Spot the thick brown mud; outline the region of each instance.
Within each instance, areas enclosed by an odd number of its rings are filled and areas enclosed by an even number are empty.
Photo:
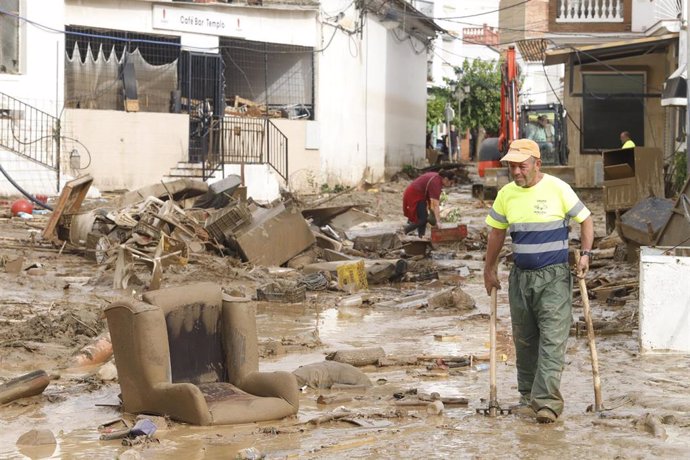
[[[119,412],[117,382],[104,382],[93,375],[97,369],[64,369],[71,355],[104,330],[102,310],[113,295],[110,275],[79,255],[26,249],[0,248],[3,254],[21,254],[43,266],[45,276],[0,274],[0,378],[7,379],[41,368],[54,377],[44,394],[0,406],[0,458],[66,458],[111,459],[133,448],[142,459],[176,458],[195,459],[234,458],[240,450],[252,447],[273,458],[685,458],[690,447],[690,357],[638,354],[637,331],[597,337],[605,411],[597,414],[586,411],[595,402],[587,339],[570,337],[561,389],[566,401],[565,413],[553,426],[538,425],[533,419],[512,415],[492,418],[476,414],[476,409],[486,407],[489,390],[489,372],[466,367],[435,373],[423,366],[363,367],[374,386],[365,390],[303,390],[297,417],[271,422],[233,426],[197,427],[176,423],[156,434],[157,441],[132,448],[123,446],[118,440],[100,442],[98,426],[120,417],[132,422],[133,416]],[[380,307],[368,303],[358,307],[337,307],[338,299],[346,294],[334,292],[310,293],[306,302],[298,304],[259,303],[257,320],[262,353],[261,370],[293,370],[301,365],[322,361],[328,352],[340,349],[381,346],[388,356],[488,356],[488,297],[483,287],[481,268],[482,250],[448,244],[435,252],[457,256],[453,259],[438,259],[439,281],[372,286],[374,300],[393,299],[403,291],[429,293],[457,285],[476,299],[476,310]],[[164,285],[210,278],[229,288],[252,294],[257,281],[272,277],[265,269],[239,266],[230,260],[205,257],[165,276]],[[499,340],[498,393],[503,408],[518,402],[507,296],[507,268],[503,263],[499,271],[504,290],[499,292]],[[429,415],[424,407],[395,406],[394,394],[414,389],[421,393],[437,392],[443,397],[468,397],[469,406],[446,406],[441,415]],[[470,234],[479,234],[487,208],[470,198],[467,186],[451,194],[449,203],[461,210],[461,220],[469,225]],[[350,199],[375,205],[384,218],[399,221],[399,193],[364,192]],[[35,428],[52,430],[58,443],[39,450],[16,447],[16,440],[22,433]],[[341,420],[314,425],[309,420],[335,410],[350,410],[353,418],[367,418],[372,426],[362,427]],[[15,238],[24,240],[29,229],[14,220],[2,220],[4,244]],[[621,316],[621,309],[592,299],[595,320]],[[636,276],[637,266],[612,261],[613,266],[600,268],[610,276]],[[660,418],[666,436],[655,436],[641,421],[647,413]],[[333,405],[316,404],[319,395],[343,394],[351,400]],[[598,237],[603,235],[601,205],[593,194],[588,203],[595,212]],[[624,313],[634,316],[637,300],[627,300]],[[582,308],[576,307],[574,317],[582,315]],[[392,184],[395,192],[405,184]]]

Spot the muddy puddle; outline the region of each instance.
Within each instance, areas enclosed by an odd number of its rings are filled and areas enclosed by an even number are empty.
[[[468,366],[435,374],[421,365],[362,367],[374,386],[366,390],[318,390],[307,388],[302,392],[298,416],[279,421],[233,426],[197,427],[176,423],[156,433],[156,441],[133,448],[138,458],[227,459],[252,446],[270,458],[640,458],[687,458],[690,442],[690,358],[686,356],[639,356],[636,331],[597,337],[605,411],[596,415],[586,410],[594,402],[589,352],[585,338],[570,337],[561,388],[566,401],[564,415],[552,426],[537,425],[535,420],[514,415],[491,418],[476,414],[476,409],[486,407],[489,390],[489,371]],[[0,279],[3,292],[0,359],[0,377],[9,378],[41,367],[55,378],[42,395],[0,406],[0,458],[61,458],[112,459],[129,450],[118,441],[99,441],[98,425],[123,417],[118,406],[119,385],[94,378],[95,369],[65,370],[68,356],[104,329],[100,313],[112,291],[79,256],[27,254],[46,264],[46,278],[20,281],[3,274]],[[488,356],[489,299],[484,290],[481,273],[481,251],[449,247],[442,248],[432,260],[439,263],[438,281],[372,286],[371,293],[379,301],[402,293],[433,292],[458,285],[477,302],[474,310],[376,307],[374,302],[355,307],[337,307],[343,293],[310,293],[306,302],[297,304],[259,303],[256,311],[260,344],[281,343],[277,353],[265,353],[259,364],[262,371],[292,371],[302,365],[322,361],[328,352],[343,349],[381,346],[388,357]],[[507,268],[502,264],[500,274],[504,289],[499,294],[498,355],[498,396],[503,408],[518,402],[507,298]],[[446,406],[440,415],[429,415],[424,407],[396,406],[394,394],[415,390],[419,393],[468,398],[468,406]],[[480,230],[486,209],[470,199],[466,187],[450,196],[462,209],[471,232]],[[21,434],[31,429],[51,429],[58,443],[42,450],[19,448],[14,444]],[[341,420],[314,425],[308,421],[342,407],[375,423],[364,428]],[[227,280],[223,262],[214,262],[213,279],[249,293],[254,288],[245,281]],[[170,283],[204,278],[203,265],[191,265],[186,273],[171,275]],[[658,418],[664,433],[656,435],[642,420],[646,413]],[[330,405],[316,404],[320,395],[343,395],[349,401]],[[596,317],[618,314],[603,302],[591,301]],[[50,318],[52,322],[29,323],[40,315]],[[22,329],[34,323],[36,338]],[[582,308],[574,308],[575,321],[582,313]],[[397,205],[398,196],[388,196],[389,200]],[[599,234],[604,222],[596,221]],[[626,308],[635,309],[635,299]],[[634,274],[635,266],[624,268]]]
[[[605,402],[634,394],[636,399],[599,416],[584,412],[593,401],[590,364],[585,340],[571,338],[562,388],[566,398],[566,409],[561,422],[547,428],[515,415],[493,419],[475,414],[475,409],[486,406],[482,399],[488,395],[488,371],[464,370],[439,378],[419,376],[420,368],[364,368],[375,386],[365,392],[351,391],[352,401],[344,405],[353,411],[379,416],[391,425],[374,429],[354,427],[342,421],[314,426],[307,421],[336,407],[316,405],[317,396],[336,392],[308,389],[302,394],[300,412],[296,418],[276,422],[227,427],[192,427],[179,424],[158,433],[159,442],[138,451],[143,458],[232,458],[238,450],[253,446],[273,458],[406,458],[422,456],[428,458],[552,458],[557,454],[573,458],[683,458],[690,444],[688,421],[681,422],[690,407],[688,358],[671,357],[638,357],[634,336],[599,339]],[[464,320],[451,312],[403,311],[362,309],[361,316],[339,314],[336,307],[314,312],[290,306],[283,311],[275,304],[257,316],[261,339],[289,336],[310,337],[317,329],[323,348],[262,360],[261,370],[293,370],[302,364],[322,361],[326,350],[354,347],[381,346],[391,355],[486,355],[486,320]],[[111,458],[127,450],[116,441],[99,441],[97,426],[120,416],[119,409],[107,405],[117,403],[118,385],[109,384],[90,392],[85,384],[61,387],[59,381],[38,400],[3,408],[0,423],[0,457],[16,458],[23,453],[13,445],[18,436],[32,427],[51,428],[59,441],[52,458]],[[392,394],[414,388],[421,392],[469,398],[469,407],[447,407],[442,415],[430,416],[422,409],[395,410]],[[635,420],[647,412],[678,417],[679,424],[665,426],[668,438],[660,440],[634,426]],[[499,398],[505,406],[516,402],[515,368],[510,359],[498,367]],[[501,301],[499,334],[508,332],[507,308]],[[480,297],[478,312],[488,312],[487,299]],[[442,332],[453,340],[440,342],[433,336]],[[53,394],[60,398],[54,403],[45,400]]]

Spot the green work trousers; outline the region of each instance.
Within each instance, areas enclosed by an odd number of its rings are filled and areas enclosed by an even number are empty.
[[[573,280],[567,264],[557,264],[534,270],[523,270],[515,266],[511,270],[509,280],[509,297],[514,344],[516,351],[518,390],[522,396],[521,401],[530,404],[537,411],[545,407],[550,409],[557,415],[561,415],[563,408],[563,398],[559,389],[565,359],[566,343],[572,322],[572,290]]]

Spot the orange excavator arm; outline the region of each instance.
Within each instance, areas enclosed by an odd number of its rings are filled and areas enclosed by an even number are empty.
[[[519,121],[518,102],[518,85],[519,73],[516,58],[516,52],[514,47],[510,46],[506,52],[505,59],[501,67],[502,77],[500,106],[501,112],[501,121],[499,129],[498,146],[499,152],[506,153],[511,142],[519,137],[518,132]]]

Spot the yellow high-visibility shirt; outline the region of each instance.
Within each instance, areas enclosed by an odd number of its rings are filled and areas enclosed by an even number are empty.
[[[629,148],[633,148],[636,146],[634,142],[631,140],[627,140],[622,146],[621,148],[624,149]]]

